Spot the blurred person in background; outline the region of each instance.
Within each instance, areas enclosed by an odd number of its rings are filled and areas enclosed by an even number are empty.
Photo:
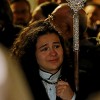
[[[5,47],[1,44],[0,45],[0,100],[34,100],[34,99],[30,91],[30,89],[26,80],[26,77],[25,77],[23,72],[19,63],[16,59],[17,58],[12,58],[11,55],[10,51]]]
[[[61,3],[63,4],[59,4],[59,6],[57,6],[51,14],[46,20],[50,20],[50,21],[55,27],[63,36],[63,37],[67,43],[68,41],[72,42],[73,41],[69,41],[73,38],[73,12],[70,7],[69,7],[67,3]],[[84,10],[82,8],[79,12],[79,23],[80,21],[79,25],[79,29],[80,39],[82,38],[83,40],[84,36],[85,31],[86,33],[87,25],[87,16]]]
[[[12,45],[15,39],[23,27],[16,25],[13,24],[13,15],[11,9],[7,0],[0,0],[0,43],[2,43],[5,47],[10,48]]]
[[[96,37],[98,33],[100,30],[100,4],[98,4],[91,2],[92,3],[88,3],[84,8],[85,11],[87,15],[88,20],[87,21],[87,25],[88,27],[86,32],[87,32],[89,38],[94,37]]]
[[[28,24],[31,19],[31,7],[29,1],[25,0],[10,0],[10,5],[13,15],[13,24],[17,25],[21,25],[24,26],[24,27],[28,25]]]
[[[33,10],[32,14],[32,18],[30,22],[30,23],[38,20],[43,20],[47,18],[53,11],[58,5],[56,2],[45,2],[39,5]]]

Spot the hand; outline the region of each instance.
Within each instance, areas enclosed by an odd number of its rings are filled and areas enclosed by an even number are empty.
[[[68,83],[69,82],[66,82],[61,80],[59,81],[58,82],[56,86],[56,95],[62,99],[63,100],[71,100],[74,94],[74,93]]]

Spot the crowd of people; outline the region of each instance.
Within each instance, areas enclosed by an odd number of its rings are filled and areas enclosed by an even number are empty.
[[[0,0],[0,38],[0,43],[3,47],[9,51],[12,58],[16,58],[24,75],[25,79],[19,77],[20,80],[27,82],[26,90],[28,92],[28,96],[25,96],[30,99],[24,99],[27,100],[70,100],[95,100],[100,99],[98,95],[100,91],[100,83],[99,79],[100,75],[100,66],[99,62],[100,54],[100,3],[94,2],[94,0],[87,0],[82,9],[78,11],[79,17],[79,51],[76,52],[79,59],[75,58],[76,51],[74,51],[73,46],[73,18],[74,11],[71,9],[66,0],[45,0],[47,1],[38,0],[39,3],[35,9],[31,12],[31,8],[30,3],[26,0]],[[78,67],[78,76],[78,81],[75,76],[75,63]],[[22,84],[21,84],[18,89],[22,89],[24,91]],[[21,94],[23,99],[23,93],[19,93]],[[78,83],[76,86],[76,80]],[[12,63],[14,68],[14,63]],[[78,63],[76,62],[78,59]],[[18,78],[14,80],[18,80]],[[0,91],[0,95],[2,95],[1,93]],[[9,67],[10,65],[6,66]],[[1,85],[0,88],[1,91]],[[14,70],[16,69],[11,69]]]

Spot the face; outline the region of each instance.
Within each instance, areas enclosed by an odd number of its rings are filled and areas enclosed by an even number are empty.
[[[36,45],[36,58],[38,63],[40,67],[40,69],[41,69],[47,72],[52,73],[56,73],[61,65],[63,61],[63,49],[60,42],[59,37],[55,34],[48,34],[50,33],[44,35],[39,37]]]
[[[10,6],[13,13],[13,20],[14,24],[26,26],[30,20],[31,16],[30,10],[28,5],[24,2],[16,2],[10,5]]]
[[[96,25],[97,21],[99,21],[100,23],[100,9],[94,6],[90,5],[91,6],[87,6],[85,9],[86,13],[87,13],[88,21],[88,26],[90,27],[94,27],[92,26]]]

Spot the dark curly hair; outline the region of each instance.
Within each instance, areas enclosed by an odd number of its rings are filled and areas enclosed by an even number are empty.
[[[22,31],[14,43],[12,48],[11,49],[12,53],[17,57],[19,58],[22,64],[22,67],[24,64],[24,66],[28,65],[26,66],[32,66],[36,65],[38,66],[35,55],[36,49],[36,44],[39,37],[43,35],[48,34],[49,31],[49,34],[55,33],[59,38],[63,49],[64,51],[64,55],[66,55],[66,50],[63,38],[59,32],[55,30],[55,28],[51,25],[49,21],[43,21],[42,20],[34,22],[27,27],[22,30]]]

